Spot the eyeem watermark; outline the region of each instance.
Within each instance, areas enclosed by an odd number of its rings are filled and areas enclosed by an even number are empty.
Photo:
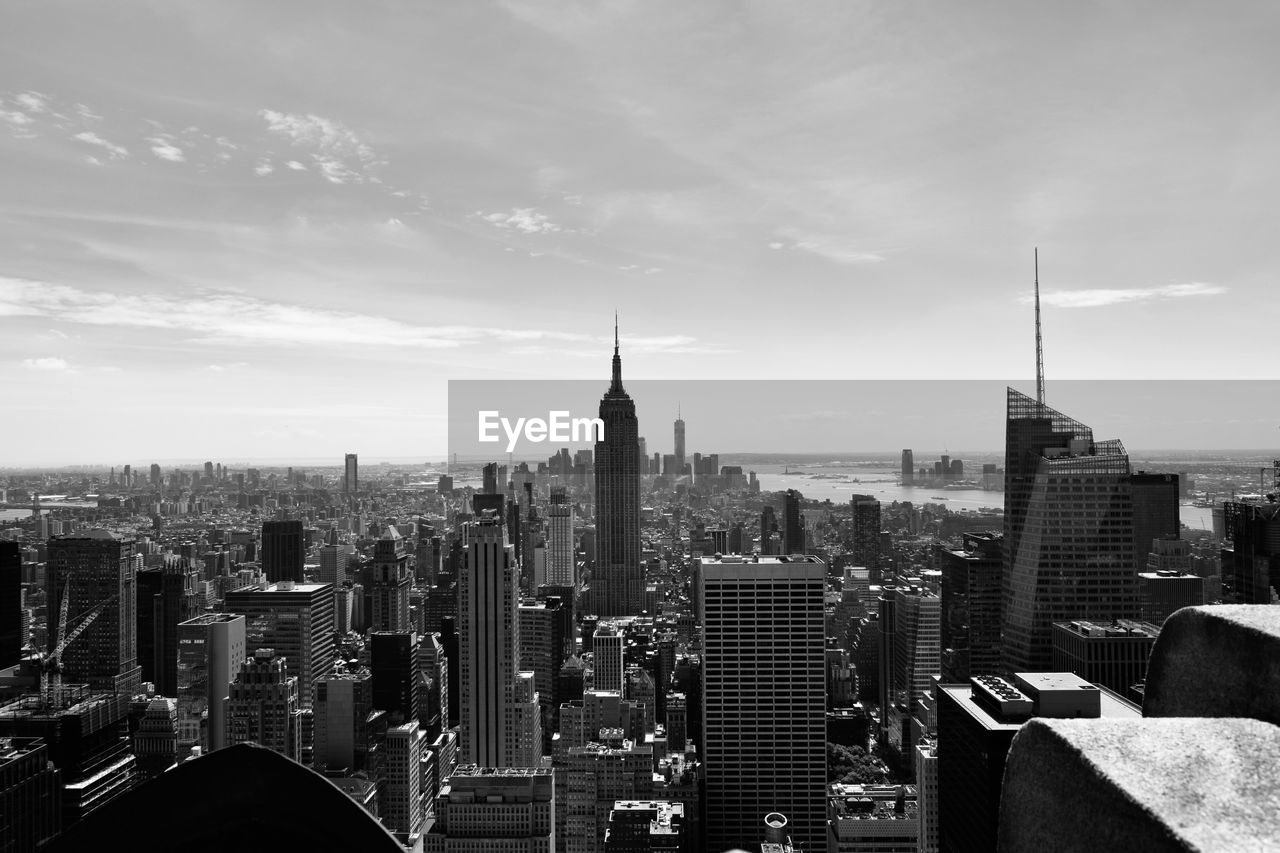
[[[539,418],[518,418],[513,422],[495,410],[480,410],[478,414],[478,441],[482,443],[495,443],[501,440],[499,429],[507,436],[507,453],[512,453],[521,437],[532,443],[550,442],[557,443],[604,441],[604,422],[599,418],[571,418],[569,411],[550,411],[546,420]]]

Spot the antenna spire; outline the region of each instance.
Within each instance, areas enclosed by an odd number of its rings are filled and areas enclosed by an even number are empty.
[[[1035,277],[1035,322],[1036,356],[1037,399],[1039,404],[1045,405],[1044,371],[1042,345],[1040,296],[1038,276],[1038,246],[1034,249]]]
[[[615,348],[612,361],[612,379],[610,389],[610,393],[624,393],[621,377],[621,360],[620,356],[617,312],[615,310]]]

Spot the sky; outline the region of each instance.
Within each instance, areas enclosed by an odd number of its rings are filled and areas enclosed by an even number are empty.
[[[594,378],[607,382],[616,310],[627,376],[648,379],[984,379],[1025,376],[1034,390],[1033,248],[1039,248],[1047,379],[1277,379],[1266,343],[1275,341],[1276,218],[1280,7],[1275,4],[926,2],[647,0],[608,2],[9,2],[0,41],[0,465],[143,462],[153,458],[434,457],[445,451],[448,380]]]

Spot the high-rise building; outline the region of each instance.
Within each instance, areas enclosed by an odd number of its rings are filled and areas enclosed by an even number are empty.
[[[1232,547],[1222,552],[1222,591],[1224,603],[1249,604],[1270,604],[1280,602],[1280,503],[1253,503],[1229,500],[1222,505],[1226,538],[1231,542]]]
[[[932,679],[940,673],[940,621],[941,605],[940,598],[930,590],[917,584],[898,583],[894,588],[896,624],[894,647],[895,684],[901,695],[896,698],[908,707],[912,706],[921,694],[931,690]]]
[[[179,648],[178,625],[200,613],[203,605],[196,592],[201,573],[186,558],[167,558],[162,566],[138,572],[138,619],[138,644],[142,679],[154,682],[156,693],[168,697],[176,697]]]
[[[150,484],[153,486],[160,486],[162,481],[161,472],[161,467],[157,463],[152,463],[150,467]]]
[[[1031,717],[1086,718],[1140,718],[1141,710],[1070,673],[1017,673],[1010,682],[996,676],[976,676],[967,684],[937,686],[937,733],[939,848],[946,853],[997,849],[997,829],[1004,770],[1010,743],[1022,724]]]
[[[178,714],[175,699],[156,695],[148,701],[137,728],[132,734],[132,749],[137,759],[140,781],[152,780],[176,765],[179,751]]]
[[[552,486],[550,493],[550,504],[548,508],[547,531],[547,554],[546,583],[550,585],[573,588],[577,583],[574,538],[574,508],[568,499],[565,486]]]
[[[377,745],[372,736],[371,717],[381,717],[385,727],[385,714],[376,714],[373,699],[372,675],[365,668],[349,669],[340,665],[331,673],[317,680],[313,708],[315,733],[313,759],[316,770],[322,772],[345,771],[349,773],[367,770],[371,752]]]
[[[61,771],[51,763],[49,747],[41,738],[25,737],[0,737],[0,849],[14,853],[34,853],[61,832]]]
[[[1142,471],[1131,474],[1130,479],[1133,497],[1133,532],[1135,552],[1134,564],[1139,570],[1146,565],[1148,556],[1152,550],[1154,540],[1166,537],[1177,538],[1180,534],[1180,492],[1178,475],[1169,473],[1149,473]]]
[[[593,635],[592,648],[594,680],[592,688],[596,690],[623,691],[624,658],[624,638],[622,630],[616,624],[609,622],[600,622]]]
[[[851,501],[853,525],[852,558],[854,565],[866,567],[871,570],[873,579],[878,579],[882,567],[880,550],[882,523],[880,502],[868,496],[855,495]]]
[[[230,685],[246,659],[247,649],[244,617],[236,614],[207,612],[178,624],[177,686],[178,738],[179,756],[185,759],[196,745],[206,752],[221,749],[225,744],[225,705]]]
[[[379,809],[384,826],[398,835],[411,835],[420,830],[424,817],[422,782],[422,761],[427,745],[425,734],[419,729],[417,720],[411,720],[401,725],[390,727],[387,731],[383,774],[385,782],[379,801]]]
[[[319,560],[319,568],[317,578],[321,583],[331,584],[336,588],[343,586],[347,579],[347,570],[350,557],[350,546],[337,544],[333,540],[320,547]]]
[[[121,538],[105,530],[97,529],[73,536],[53,538],[48,545],[49,648],[55,648],[60,640],[58,619],[64,595],[69,597],[67,611],[73,618],[97,609],[97,616],[62,653],[63,681],[67,683],[88,683],[93,690],[133,695],[140,688],[141,669],[137,662],[136,641],[136,577],[133,564],[134,540]],[[75,630],[80,623],[68,621],[67,631]]]
[[[996,674],[1000,664],[1001,596],[1001,533],[965,533],[962,538],[962,548],[954,551],[941,546],[937,553],[941,579],[941,609],[940,640],[942,651],[942,676],[944,683],[965,683],[971,675]]]
[[[760,542],[759,553],[763,556],[777,555],[781,551],[777,538],[778,528],[775,510],[772,506],[766,504],[762,509],[760,523]]]
[[[545,752],[550,753],[549,737],[555,730],[556,691],[555,686],[556,678],[565,659],[566,636],[562,602],[555,598],[549,601],[524,600],[519,607],[520,636],[519,653],[521,667],[534,674],[534,681],[542,710],[542,722]]]
[[[371,631],[404,632],[411,630],[410,615],[410,594],[413,582],[413,574],[409,567],[409,556],[403,546],[403,539],[393,531],[375,543],[373,563],[373,575],[370,592],[372,600]]]
[[[805,533],[804,522],[800,507],[803,497],[800,492],[789,488],[784,495],[782,537],[782,554],[802,554],[806,553]]]
[[[274,520],[264,522],[262,529],[261,565],[268,581],[274,583],[282,581],[302,582],[306,548],[305,550],[303,523],[299,520]]]
[[[901,460],[901,478],[903,486],[910,486],[914,484],[914,468],[913,453],[912,449],[903,449]]]
[[[551,769],[538,768],[483,768],[472,765],[463,765],[456,768],[441,787],[435,798],[434,821],[423,833],[423,853],[468,853],[483,849],[499,849],[507,853],[546,853],[556,849],[555,828],[555,785]]]
[[[374,708],[388,712],[389,725],[398,725],[411,720],[418,721],[421,716],[420,709],[419,638],[415,632],[395,633],[375,632],[370,634],[370,663]]]
[[[674,452],[676,471],[676,477],[683,474],[686,462],[685,423],[678,411],[678,416],[674,423]]]
[[[297,676],[300,707],[311,708],[314,681],[332,671],[335,652],[333,587],[329,584],[281,583],[247,587],[226,593],[225,601],[226,611],[245,616],[246,641],[249,649],[270,648],[284,658],[288,674]]]
[[[1053,671],[1071,672],[1092,684],[1099,684],[1123,696],[1129,696],[1131,686],[1145,681],[1147,664],[1159,632],[1158,625],[1128,619],[1100,625],[1086,620],[1054,623],[1052,627]]]
[[[594,453],[596,522],[596,559],[591,581],[595,610],[601,617],[639,615],[644,607],[644,578],[640,555],[640,481],[638,459],[638,426],[634,403],[623,387],[619,347],[615,328],[615,349],[613,357],[611,385],[599,404],[599,416],[604,426],[603,436],[596,442]]]
[[[567,753],[567,772],[563,775],[567,783],[559,793],[565,818],[565,853],[601,853],[604,849],[610,814],[617,800],[647,799],[653,796],[654,755],[652,745],[641,745],[625,739],[620,729],[605,729],[589,744],[568,748]]]
[[[482,493],[488,495],[494,495],[500,493],[498,478],[498,464],[494,462],[483,465],[482,472]]]
[[[298,677],[288,675],[284,659],[268,648],[258,648],[252,657],[245,660],[228,691],[225,745],[230,746],[251,741],[295,760],[300,760],[301,751]]]
[[[700,567],[700,619],[704,626],[702,751],[705,771],[707,850],[726,850],[759,842],[755,831],[761,816],[777,810],[790,818],[793,838],[808,850],[821,850],[826,844],[826,803],[824,601],[825,565],[815,557],[757,558],[703,558]]]
[[[1120,440],[1094,441],[1091,429],[1010,388],[1006,437],[1005,540],[1007,567],[1003,579],[1003,668],[1007,671],[1047,671],[1052,663],[1052,622],[1085,618],[1108,619],[1138,616],[1132,486],[1129,459]]]
[[[465,536],[469,543],[466,564],[459,581],[459,615],[461,718],[460,761],[487,767],[519,767],[515,760],[530,733],[515,731],[515,718],[525,719],[517,705],[520,636],[518,571],[513,547],[506,542],[501,509],[482,509],[476,522],[466,525]],[[534,708],[535,722],[541,714]]]
[[[22,650],[26,643],[24,624],[22,588],[22,551],[18,543],[13,541],[0,541],[0,669],[17,664],[22,656]]]
[[[351,453],[345,454],[344,463],[343,493],[347,495],[354,495],[359,492],[358,469],[358,458],[357,454]]]
[[[1184,607],[1204,604],[1204,579],[1191,573],[1168,569],[1139,573],[1139,596],[1142,610],[1141,617],[1143,621],[1159,626],[1175,611]],[[1157,547],[1167,542],[1172,542],[1185,546],[1181,540],[1154,540]],[[1155,558],[1157,554],[1150,555]]]

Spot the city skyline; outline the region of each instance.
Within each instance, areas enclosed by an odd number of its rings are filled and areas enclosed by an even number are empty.
[[[516,3],[376,10],[182,3],[112,9],[71,2],[24,6],[9,16],[0,54],[0,176],[6,185],[0,280],[0,379],[12,397],[8,445],[33,458],[137,456],[125,446],[141,438],[162,459],[199,444],[226,456],[329,456],[332,441],[352,438],[406,457],[444,418],[445,378],[594,377],[609,334],[596,303],[618,308],[634,376],[660,379],[698,373],[717,378],[991,378],[1018,364],[1030,378],[1032,247],[1040,247],[1048,379],[1151,378],[1271,377],[1265,359],[1239,359],[1240,345],[1272,334],[1262,311],[1275,254],[1265,226],[1277,170],[1268,150],[1277,119],[1265,81],[1278,64],[1266,35],[1277,10],[1258,3],[1243,17],[1146,4],[1090,11],[816,4],[797,9],[625,4],[602,8]]]

